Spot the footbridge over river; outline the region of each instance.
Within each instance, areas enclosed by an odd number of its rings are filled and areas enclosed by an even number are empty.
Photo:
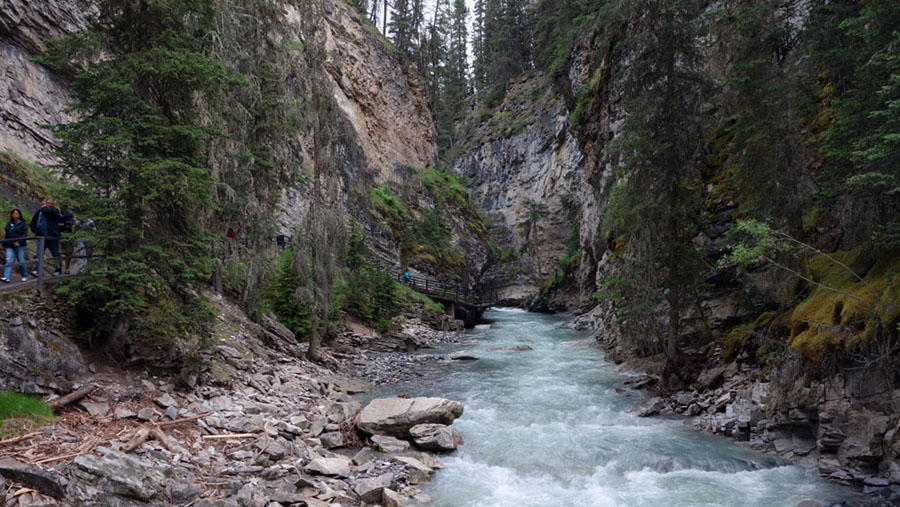
[[[493,285],[477,284],[471,288],[463,284],[437,280],[432,278],[419,276],[407,276],[402,272],[397,272],[397,281],[443,304],[447,314],[464,321],[466,326],[470,327],[476,324],[488,308],[500,302],[500,290],[504,285]]]

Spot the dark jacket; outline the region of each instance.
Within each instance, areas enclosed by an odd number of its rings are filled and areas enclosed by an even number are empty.
[[[60,237],[59,227],[59,223],[62,222],[62,216],[57,208],[53,207],[41,207],[34,215],[31,221],[31,228],[38,236],[40,233],[37,226],[40,214],[43,213],[46,221],[47,233],[47,237],[56,238]]]
[[[61,233],[72,233],[74,228],[75,222],[74,214],[71,212],[67,212],[61,216],[60,222],[63,224],[59,229]]]
[[[26,237],[28,232],[26,222],[20,218],[17,222],[7,222],[5,229],[5,239],[12,240]],[[7,248],[14,248],[13,241],[4,241],[3,246]],[[19,241],[19,246],[25,246],[25,241]]]

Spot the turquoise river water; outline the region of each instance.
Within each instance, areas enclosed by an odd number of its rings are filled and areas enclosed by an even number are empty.
[[[485,314],[492,328],[467,332],[466,343],[443,346],[439,354],[464,350],[480,357],[477,361],[434,363],[416,381],[393,386],[378,395],[405,393],[414,396],[437,396],[458,400],[465,405],[464,415],[453,424],[466,442],[457,452],[439,458],[448,467],[438,472],[433,482],[424,487],[435,507],[488,506],[794,506],[802,499],[813,498],[828,503],[859,499],[852,490],[821,480],[814,470],[789,464],[775,457],[760,454],[734,442],[684,427],[680,420],[638,417],[628,411],[648,395],[622,389],[625,379],[604,357],[601,351],[584,346],[585,334],[560,328],[560,318],[503,309]],[[533,351],[510,351],[516,345],[529,345]]]

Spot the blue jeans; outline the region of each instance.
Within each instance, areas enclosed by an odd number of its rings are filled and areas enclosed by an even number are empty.
[[[6,247],[6,267],[4,271],[4,278],[9,279],[11,274],[12,267],[11,264],[18,262],[22,263],[20,267],[23,278],[27,277],[28,273],[27,266],[25,263],[26,246],[20,246],[18,247]]]

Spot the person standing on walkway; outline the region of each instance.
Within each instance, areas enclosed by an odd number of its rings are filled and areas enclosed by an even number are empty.
[[[56,269],[53,276],[60,276],[62,267],[60,262],[59,241],[60,234],[59,227],[62,222],[62,216],[59,210],[55,206],[53,198],[46,198],[41,208],[35,213],[30,224],[32,232],[37,235],[45,237],[44,246],[44,250],[50,249],[52,257],[55,259]],[[41,260],[44,252],[37,252],[37,260]],[[36,262],[35,269],[32,274],[37,275],[38,264]]]
[[[27,225],[23,218],[19,209],[13,209],[10,213],[10,218],[4,229],[6,241],[2,242],[5,248],[6,258],[6,266],[4,271],[4,275],[0,280],[5,283],[9,283],[13,263],[17,262],[21,263],[21,281],[26,282],[28,273],[25,256],[26,250],[26,243],[24,239],[27,235],[28,231]]]

